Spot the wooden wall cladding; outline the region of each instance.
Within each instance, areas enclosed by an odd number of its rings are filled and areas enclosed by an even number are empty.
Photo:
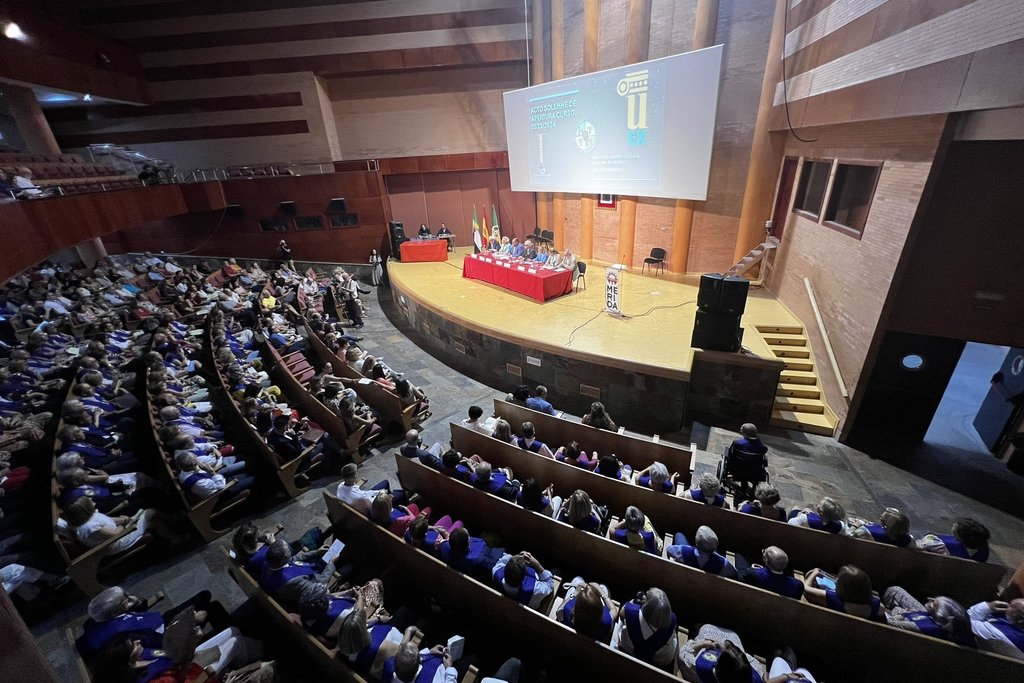
[[[221,182],[224,204],[241,206],[242,216],[224,215],[216,201],[207,201],[209,208],[203,211],[196,199],[196,213],[164,220],[156,220],[119,233],[115,248],[125,251],[164,251],[171,253],[194,251],[199,254],[265,259],[276,258],[278,240],[287,239],[296,260],[332,262],[364,262],[373,248],[384,252],[386,219],[382,186],[376,172],[364,171],[305,176],[287,176],[234,179]],[[359,215],[359,227],[297,230],[292,216],[281,212],[281,202],[295,202],[296,216],[323,216],[325,225],[330,226],[328,203],[334,198],[345,198],[346,212]],[[284,232],[263,232],[257,222],[267,219],[281,220],[289,227]]]
[[[146,222],[186,213],[189,209],[180,187],[174,185],[128,189],[38,200],[0,203],[0,223],[3,227],[4,247],[0,254],[0,281],[4,281],[61,249],[126,228]]]

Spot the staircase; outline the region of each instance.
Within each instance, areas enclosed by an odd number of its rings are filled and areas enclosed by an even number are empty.
[[[761,264],[758,279],[751,282],[752,285],[757,286],[762,284],[767,272],[766,266],[770,253],[777,248],[779,244],[779,240],[774,237],[768,237],[766,241],[762,243],[750,251],[726,272],[725,275],[730,276],[740,276],[745,274],[756,265]]]
[[[802,326],[791,324],[781,325],[759,325],[755,326],[775,357],[782,360],[785,364],[777,391],[770,424],[779,427],[827,436],[833,436],[838,421],[835,415],[825,402],[808,341]]]

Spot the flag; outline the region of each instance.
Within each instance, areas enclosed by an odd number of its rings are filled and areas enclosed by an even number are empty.
[[[496,210],[495,205],[492,204],[492,229],[497,235],[500,244],[501,238],[501,234],[499,225],[498,216]]]
[[[482,237],[475,204],[474,203],[473,210],[472,226],[474,249],[474,253],[480,253],[483,249],[486,241],[481,239]]]

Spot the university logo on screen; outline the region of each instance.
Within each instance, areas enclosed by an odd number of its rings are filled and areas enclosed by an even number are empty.
[[[616,90],[619,95],[627,99],[627,137],[629,146],[647,145],[647,110],[648,70],[644,70],[628,73],[618,82]]]

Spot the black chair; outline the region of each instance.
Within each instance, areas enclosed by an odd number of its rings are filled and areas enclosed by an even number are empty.
[[[585,289],[587,289],[585,281],[585,275],[587,267],[586,263],[581,261],[577,261],[576,267],[578,274],[576,281],[576,291],[578,291],[579,285],[582,280]]]
[[[549,243],[553,243],[554,233],[550,230],[541,230],[541,239],[545,242]]]
[[[644,263],[642,267],[642,274],[649,265],[652,269],[656,268],[659,273],[663,271],[664,265],[664,260],[667,252],[661,248],[652,248],[649,257],[644,259]]]
[[[541,242],[545,241],[542,232],[541,228],[539,226],[534,229],[532,237],[535,242]]]
[[[768,482],[770,479],[767,467],[767,455],[758,453],[752,453],[735,449],[730,445],[726,447],[717,469],[716,475],[722,483],[723,488],[734,496],[734,501],[747,500],[751,499],[754,487],[761,482]]]

